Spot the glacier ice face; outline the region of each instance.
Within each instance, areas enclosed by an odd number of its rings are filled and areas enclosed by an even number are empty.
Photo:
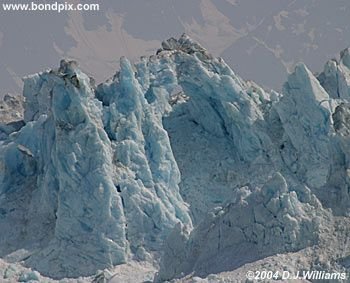
[[[325,87],[321,79],[316,77],[302,64],[297,65],[294,72],[288,77],[282,95],[265,92],[252,83],[243,81],[232,72],[224,72],[214,64],[218,61],[200,55],[185,59],[188,55],[177,49],[174,61],[178,60],[178,80],[189,98],[188,102],[175,106],[173,111],[165,120],[165,126],[169,133],[174,153],[182,174],[181,192],[185,200],[189,202],[195,222],[199,223],[189,235],[187,230],[179,226],[171,233],[166,243],[160,272],[156,280],[162,281],[194,272],[201,275],[235,268],[240,265],[268,255],[303,249],[311,245],[318,245],[318,235],[327,234],[321,227],[333,225],[330,214],[322,206],[332,208],[334,215],[349,215],[349,210],[347,125],[348,113],[347,98],[333,97]],[[274,218],[264,202],[264,192],[271,182],[269,178],[277,172],[282,172],[271,180],[277,184],[271,191],[277,192],[285,187],[284,200],[298,210],[298,217],[291,219],[287,209],[278,216],[281,231],[286,231],[286,236],[268,234],[274,229],[264,230]],[[235,194],[243,187],[248,185],[254,192],[241,192],[248,195],[244,214],[239,214],[240,210],[234,202]],[[241,225],[252,232],[253,237],[234,231],[239,223],[250,217],[255,220]],[[232,230],[223,228],[222,218],[233,218]],[[204,213],[216,206],[225,206],[210,218]],[[265,251],[259,247],[267,243],[269,248]],[[269,246],[269,237],[274,244]],[[202,164],[198,171],[196,164]],[[228,89],[226,98],[224,89]],[[242,245],[247,250],[241,251]]]
[[[184,34],[180,39],[172,38],[164,42],[156,54],[133,65],[125,58],[121,58],[119,71],[110,79],[96,87],[93,80],[80,71],[75,62],[62,61],[59,69],[26,77],[24,87],[25,107],[23,120],[13,124],[1,124],[0,129],[5,129],[0,137],[0,230],[0,256],[15,261],[21,261],[47,275],[59,278],[94,274],[98,270],[135,259],[151,261],[164,249],[157,281],[170,279],[194,272],[200,275],[234,269],[249,262],[280,253],[299,252],[326,242],[336,221],[342,222],[350,213],[349,173],[350,163],[349,133],[350,109],[348,98],[349,51],[342,52],[340,63],[328,62],[323,73],[316,78],[303,64],[299,64],[289,77],[281,94],[264,90],[253,82],[243,80],[230,69],[222,59],[213,57],[202,47]],[[333,262],[345,257],[350,251],[334,255]]]
[[[125,234],[125,218],[121,200],[115,187],[113,175],[112,151],[107,134],[103,130],[101,105],[94,98],[94,93],[90,86],[89,78],[71,65],[67,64],[66,69],[59,70],[57,74],[42,74],[39,81],[37,77],[31,78],[25,84],[41,85],[38,96],[46,97],[44,101],[38,99],[39,105],[39,119],[46,116],[45,122],[50,130],[44,132],[43,143],[46,143],[48,152],[42,152],[43,155],[39,158],[42,168],[38,168],[45,176],[42,184],[38,184],[41,196],[49,195],[56,190],[56,197],[53,208],[55,223],[54,237],[48,246],[43,250],[29,258],[28,262],[40,270],[45,271],[48,260],[60,266],[59,272],[73,274],[78,271],[66,258],[84,267],[87,271],[97,267],[102,269],[107,263],[111,265],[126,261],[128,245]],[[27,93],[25,88],[24,96],[30,101],[30,96],[37,93]],[[36,157],[42,147],[39,147],[34,151]],[[49,97],[51,108],[45,107]],[[46,153],[50,157],[49,162],[44,162],[48,159]],[[39,172],[39,179],[43,178]],[[32,119],[36,118],[35,114]]]
[[[233,190],[248,183],[255,186],[261,186],[267,181],[267,177],[277,171],[281,171],[289,182],[306,184],[322,199],[323,203],[337,211],[348,211],[348,195],[344,186],[340,189],[332,179],[333,172],[346,169],[344,166],[340,165],[338,156],[343,154],[343,150],[339,150],[339,136],[335,133],[332,116],[340,99],[332,99],[316,77],[302,64],[297,65],[294,73],[290,75],[284,87],[283,96],[272,92],[268,93],[252,82],[245,82],[240,78],[219,58],[213,58],[195,44],[191,47],[183,47],[183,45],[191,45],[189,37],[181,37],[175,45],[173,38],[165,50],[158,51],[158,55],[167,58],[172,57],[176,65],[177,80],[188,98],[188,102],[173,106],[173,111],[164,118],[164,125],[170,136],[174,154],[182,172],[181,192],[185,199],[191,206],[191,211],[195,221],[203,216],[207,210],[225,202],[231,197]],[[326,195],[329,190],[335,191],[334,199],[328,201]],[[197,164],[202,164],[201,170],[196,170]],[[345,198],[340,209],[338,202]]]
[[[247,164],[256,164],[252,171],[256,175],[266,176],[266,172],[262,174],[263,169],[260,163],[266,163],[266,149],[270,148],[270,140],[262,126],[264,122],[264,107],[268,107],[272,100],[276,98],[274,93],[267,93],[252,82],[245,82],[235,74],[225,63],[222,59],[213,57],[186,36],[182,36],[175,45],[173,38],[167,49],[158,51],[159,61],[169,61],[169,56],[175,64],[175,69],[171,74],[176,74],[178,83],[187,97],[187,102],[175,105],[172,112],[165,116],[164,125],[170,136],[173,150],[182,173],[181,186],[181,192],[185,199],[191,205],[191,213],[195,222],[205,215],[206,211],[219,203],[226,202],[231,196],[233,188],[242,182],[240,178],[241,173],[247,169]],[[149,64],[152,66],[153,62],[151,57]],[[266,167],[267,171],[273,168]],[[200,163],[201,169],[197,170]]]
[[[192,119],[202,126],[205,130],[219,137],[229,137],[237,150],[241,159],[251,161],[257,157],[261,153],[263,141],[258,131],[254,131],[254,125],[259,119],[262,120],[262,114],[255,101],[249,97],[249,93],[246,92],[242,83],[222,60],[217,59],[213,59],[200,49],[197,56],[186,53],[176,54],[175,59],[179,81],[184,91],[191,98],[188,103],[192,104],[189,108]],[[246,119],[240,119],[243,115]]]
[[[1,148],[2,162],[0,179],[2,183],[1,190],[1,201],[5,216],[3,224],[15,213],[10,211],[9,206],[14,204],[6,203],[11,197],[26,190],[30,193],[22,209],[28,211],[27,215],[13,215],[28,223],[26,233],[13,241],[12,246],[21,241],[31,247],[38,231],[43,240],[37,248],[26,258],[26,263],[53,277],[87,275],[99,269],[125,262],[130,257],[145,259],[158,245],[161,240],[177,221],[181,221],[190,227],[191,223],[186,206],[182,201],[178,191],[180,175],[170,147],[168,136],[162,127],[160,117],[147,102],[129,63],[126,59],[121,59],[121,72],[113,85],[119,91],[112,89],[108,95],[113,97],[108,107],[97,100],[89,78],[78,69],[75,63],[62,61],[59,70],[34,75],[25,79],[24,95],[26,99],[24,118],[26,125],[19,131],[10,137]],[[4,241],[11,239],[9,235],[20,227],[12,227],[2,236]],[[12,252],[5,249],[4,254]]]
[[[34,185],[25,181],[16,190],[31,189],[32,193],[25,221],[29,222],[27,235],[23,235],[23,242],[34,240],[36,229],[44,231],[49,227],[50,241],[45,246],[33,252],[26,262],[42,272],[56,276],[90,272],[94,268],[126,261],[127,242],[125,236],[125,221],[120,197],[116,191],[112,174],[113,168],[109,138],[103,130],[101,106],[94,99],[94,95],[89,83],[89,78],[78,70],[67,64],[66,68],[72,68],[72,77],[66,77],[61,69],[56,73],[42,73],[26,79],[24,95],[26,99],[25,119],[27,123],[9,142],[12,148],[12,156],[8,157],[9,162],[5,163],[4,178],[8,180],[8,188],[2,188],[2,193],[7,197],[12,194],[14,183],[20,173],[18,169],[30,161],[36,164],[25,168],[35,169],[34,173],[24,169],[24,177],[30,176]],[[38,114],[32,115],[34,106],[38,107]],[[79,88],[72,83],[74,77],[79,83]],[[36,104],[31,102],[32,96],[37,100]],[[11,159],[13,170],[9,172]],[[20,147],[27,149],[24,153]],[[39,97],[46,97],[43,101]],[[5,155],[10,152],[5,150]]]
[[[304,65],[300,64],[289,78],[284,87],[284,95],[274,107],[278,114],[278,119],[284,131],[279,140],[283,162],[293,174],[297,176],[299,181],[308,185],[326,207],[331,207],[336,214],[348,215],[349,211],[349,196],[347,170],[348,149],[345,145],[347,110],[348,99],[345,94],[334,97],[319,76],[319,82],[314,76]],[[343,76],[347,76],[348,70],[344,70],[345,66],[342,62],[342,67],[338,70]],[[341,57],[343,61],[349,51],[343,51]]]
[[[164,237],[164,232],[173,227],[174,223],[180,220],[187,225],[191,225],[191,221],[187,213],[187,206],[182,203],[178,187],[180,180],[180,173],[172,153],[168,136],[162,126],[161,115],[157,108],[147,102],[141,86],[135,76],[131,65],[126,59],[122,58],[119,80],[114,87],[120,89],[105,109],[104,122],[114,150],[114,162],[118,167],[120,174],[118,182],[125,211],[127,211],[128,229],[128,236],[134,239],[131,244],[131,249],[136,251],[140,247],[142,252],[143,242],[154,243],[158,237]],[[144,234],[140,233],[140,228],[145,232]]]

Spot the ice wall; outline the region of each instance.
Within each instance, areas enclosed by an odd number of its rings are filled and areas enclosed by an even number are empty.
[[[303,64],[298,64],[288,79],[281,94],[264,90],[253,82],[245,81],[232,71],[221,58],[214,58],[202,47],[184,34],[178,39],[172,38],[164,42],[156,54],[133,65],[125,58],[120,59],[120,69],[111,79],[96,87],[93,80],[80,71],[75,62],[61,61],[60,68],[26,77],[24,85],[25,108],[23,121],[10,125],[0,125],[5,130],[0,138],[0,230],[0,255],[27,264],[43,273],[57,278],[92,274],[101,269],[134,259],[151,261],[164,250],[158,280],[170,279],[194,271],[202,275],[211,268],[213,272],[235,267],[260,257],[299,250],[319,243],[323,222],[332,225],[332,216],[348,216],[350,211],[349,182],[349,134],[350,108],[348,99],[349,50],[342,51],[340,63],[328,62],[323,73],[316,78]]]

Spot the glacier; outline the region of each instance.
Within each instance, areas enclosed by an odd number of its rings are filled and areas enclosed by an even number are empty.
[[[77,69],[75,63],[62,61],[59,69],[27,77],[24,82],[25,109],[24,114],[25,126],[17,132],[10,134],[1,146],[1,205],[4,215],[0,224],[7,228],[1,237],[4,254],[10,254],[23,244],[28,250],[26,262],[43,273],[55,277],[89,275],[97,270],[123,263],[132,256],[145,260],[156,248],[169,230],[179,221],[191,226],[188,210],[179,193],[180,174],[172,153],[168,137],[161,125],[160,117],[152,106],[147,103],[128,60],[124,58],[121,62],[121,70],[117,80],[110,85],[114,98],[107,107],[103,108],[102,102],[96,99],[90,78]],[[18,215],[17,208],[12,210],[13,203],[24,191],[28,196],[20,207],[22,215]],[[13,217],[19,224],[11,223]],[[22,222],[29,223],[23,228]],[[33,246],[35,241],[41,246]]]
[[[297,64],[293,73],[289,75],[281,93],[264,89],[253,82],[242,79],[220,58],[213,57],[208,51],[185,34],[178,39],[172,38],[165,41],[155,55],[143,57],[133,65],[125,56],[120,59],[120,68],[112,78],[96,86],[95,81],[80,70],[77,62],[61,60],[59,68],[24,77],[23,98],[6,96],[0,108],[0,257],[10,264],[20,264],[52,279],[87,276],[105,276],[99,270],[112,270],[118,266],[145,262],[158,270],[154,282],[190,282],[199,276],[210,282],[221,282],[219,277],[230,271],[231,282],[244,282],[246,268],[270,265],[277,270],[311,268],[349,273],[350,159],[350,49],[342,50],[339,61],[331,60],[326,63],[323,72],[316,76],[302,63]],[[135,271],[129,266],[131,279]],[[32,276],[31,271],[22,276]]]

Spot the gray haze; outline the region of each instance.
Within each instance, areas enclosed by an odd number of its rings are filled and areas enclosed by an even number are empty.
[[[59,14],[55,12],[5,12],[0,8],[0,74],[1,94],[21,91],[21,78],[26,75],[57,66],[60,58],[65,57],[78,60],[82,69],[100,82],[112,75],[117,70],[119,57],[124,55],[135,61],[140,55],[149,55],[155,53],[161,41],[172,36],[176,37],[185,32],[198,41],[216,56],[222,56],[234,70],[245,79],[251,79],[268,88],[280,89],[286,78],[287,71],[292,69],[295,63],[303,60],[313,72],[321,71],[326,60],[336,56],[339,52],[350,44],[350,1],[345,0],[185,0],[97,0],[84,2],[100,3],[100,12],[63,12]]]

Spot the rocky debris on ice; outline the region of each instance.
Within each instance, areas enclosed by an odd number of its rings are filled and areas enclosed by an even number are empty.
[[[24,124],[23,119],[23,96],[19,95],[6,94],[0,102],[0,141],[6,139],[8,135],[19,130]]]
[[[7,123],[17,121],[23,119],[23,97],[20,95],[6,94],[0,102],[0,123]]]

